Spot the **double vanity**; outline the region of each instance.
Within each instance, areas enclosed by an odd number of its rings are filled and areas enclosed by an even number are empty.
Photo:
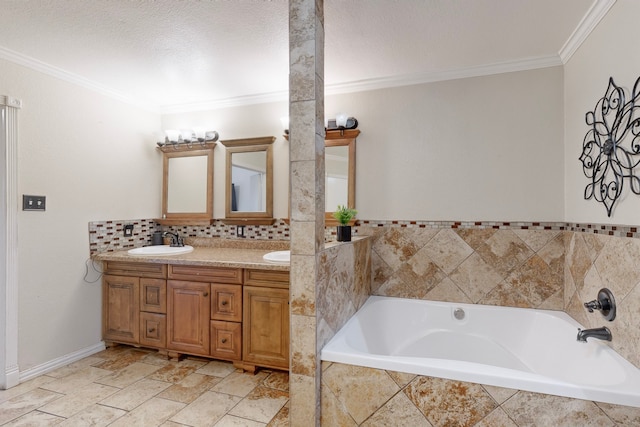
[[[259,367],[288,370],[289,364],[289,262],[267,261],[273,253],[279,254],[288,247],[288,242],[248,242],[204,238],[192,245],[194,249],[186,253],[168,254],[159,247],[149,246],[147,250],[110,252],[98,255],[96,259],[103,262],[103,339],[109,345],[120,343],[156,349],[171,358],[192,355],[232,361],[235,367],[254,372]],[[208,246],[199,246],[204,240]]]

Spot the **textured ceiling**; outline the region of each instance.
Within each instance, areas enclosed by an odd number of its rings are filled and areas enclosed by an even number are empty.
[[[193,0],[0,0],[0,58],[4,58],[139,104],[167,112],[285,98],[288,85],[288,13],[286,0],[197,1]],[[580,42],[580,35],[589,32],[615,0],[325,0],[325,81],[328,93],[485,74],[561,64]]]

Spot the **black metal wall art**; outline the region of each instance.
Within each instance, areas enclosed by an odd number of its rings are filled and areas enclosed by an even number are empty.
[[[586,200],[593,198],[604,205],[608,214],[611,218],[612,210],[623,191],[625,180],[629,181],[631,191],[636,194],[640,194],[640,179],[634,172],[640,161],[640,104],[640,77],[636,80],[629,100],[627,102],[624,89],[616,85],[611,77],[605,94],[597,103],[594,110],[586,113],[586,122],[590,127],[583,140],[582,154],[579,158],[583,165],[583,171],[586,177],[591,181],[585,188],[584,196]],[[626,142],[627,146],[622,145]]]

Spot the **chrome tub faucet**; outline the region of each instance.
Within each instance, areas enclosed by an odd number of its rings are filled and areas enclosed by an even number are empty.
[[[583,342],[587,342],[587,338],[591,337],[607,341],[612,341],[612,335],[610,330],[606,327],[599,327],[601,328],[587,329],[582,329],[578,328],[577,341]]]

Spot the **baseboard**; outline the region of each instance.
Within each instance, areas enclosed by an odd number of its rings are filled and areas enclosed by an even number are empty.
[[[105,342],[101,341],[94,345],[60,357],[21,372],[19,375],[19,382],[21,383],[28,380],[47,373],[76,361],[104,350],[105,348]]]

